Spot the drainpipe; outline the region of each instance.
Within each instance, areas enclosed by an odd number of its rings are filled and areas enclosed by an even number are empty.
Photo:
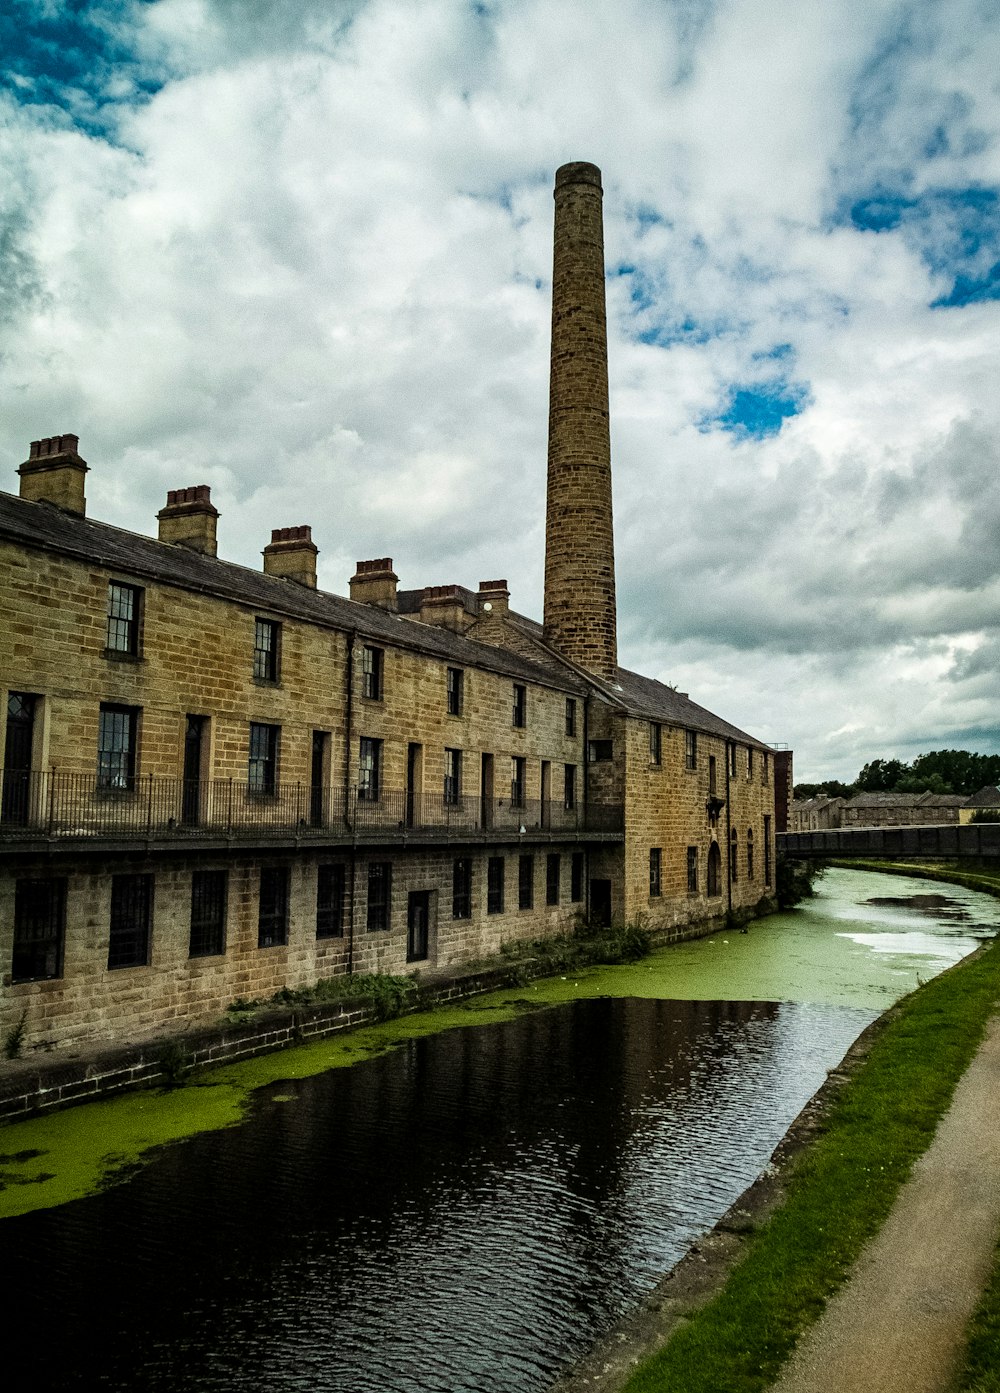
[[[725,749],[726,769],[726,839],[727,853],[726,857],[727,877],[727,899],[728,913],[732,915],[733,908],[732,885],[732,853],[731,830],[731,803],[730,776],[732,764],[732,748],[731,743],[727,741]]]

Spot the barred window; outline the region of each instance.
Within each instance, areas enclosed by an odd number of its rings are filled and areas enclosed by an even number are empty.
[[[135,586],[112,581],[108,585],[106,647],[111,652],[139,655],[140,629],[139,625],[142,590]]]
[[[770,780],[769,752],[765,750],[762,753],[762,765],[761,780],[763,785],[768,785]]]
[[[461,773],[462,755],[461,750],[446,748],[445,753],[443,798],[446,805],[458,805],[461,797]]]
[[[317,871],[317,899],[316,938],[342,937],[344,932],[345,866],[341,863],[319,864]]]
[[[523,808],[525,804],[525,777],[526,761],[524,757],[514,756],[512,760],[511,785],[511,806],[517,808]]]
[[[253,663],[253,677],[259,681],[277,682],[279,674],[279,646],[280,626],[279,622],[259,618],[255,620],[255,633]]]
[[[456,858],[453,863],[453,884],[452,915],[453,919],[469,919],[472,915],[471,893],[472,889],[472,862],[470,858]]]
[[[662,728],[660,724],[655,722],[649,722],[649,758],[651,764],[660,765],[662,754]]]
[[[448,715],[461,716],[463,707],[463,699],[464,675],[462,670],[450,667],[447,670],[447,711]]]
[[[130,789],[134,787],[136,759],[136,747],[138,708],[103,703],[100,707],[98,744],[98,764],[97,779],[98,787],[109,789]]]
[[[15,883],[14,932],[12,967],[12,978],[14,982],[61,978],[63,970],[67,883],[65,878],[46,879],[18,879]]]
[[[251,722],[249,732],[248,786],[251,793],[274,794],[277,786],[277,768],[278,740],[280,727]]]
[[[557,853],[547,855],[546,866],[546,905],[555,906],[559,904],[560,898],[561,870],[561,856]]]
[[[661,895],[661,848],[651,848],[649,852],[649,893],[651,897],[657,897]]]
[[[568,764],[564,766],[564,809],[569,812],[576,808],[576,776],[577,770],[576,765]]]
[[[286,944],[288,939],[289,907],[289,869],[284,866],[261,867],[260,874],[258,920],[258,947],[262,948]]]
[[[747,776],[748,780],[752,780],[754,767],[754,752],[753,747],[747,746]]]
[[[524,854],[519,857],[518,875],[519,897],[519,910],[529,910],[533,908],[534,881],[534,857],[530,854]]]
[[[504,857],[489,857],[487,871],[487,912],[491,914],[504,912]]]
[[[225,950],[225,931],[227,896],[227,872],[223,870],[205,870],[192,873],[189,952],[190,957],[214,956],[223,954]]]
[[[717,792],[717,763],[716,756],[710,755],[708,760],[709,768],[709,790],[710,796],[715,796]]]
[[[358,798],[364,801],[376,802],[380,798],[382,741],[361,736],[359,750]]]
[[[571,866],[571,902],[576,903],[582,902],[583,897],[584,871],[585,862],[583,852],[573,852]]]
[[[149,957],[153,878],[151,874],[121,874],[112,877],[108,964],[108,970],[147,965]]]
[[[754,879],[754,845],[753,830],[748,828],[747,833],[746,845],[747,861],[747,874],[748,880]]]
[[[737,746],[733,744],[728,745],[729,767],[729,772],[731,777],[735,778],[737,774]]]
[[[687,851],[687,887],[688,893],[697,893],[699,888],[698,879],[698,848],[688,846]]]
[[[576,733],[576,700],[568,697],[565,704],[565,735],[572,738]]]
[[[381,701],[383,697],[383,673],[384,653],[381,648],[365,645],[362,652],[363,696],[370,700]]]
[[[693,770],[697,768],[697,732],[689,730],[685,732],[685,768],[689,770]]]
[[[390,926],[392,865],[388,862],[371,862],[368,869],[367,930],[372,931],[386,931]]]
[[[512,724],[517,728],[523,728],[526,724],[526,687],[519,684],[514,684],[513,691]]]

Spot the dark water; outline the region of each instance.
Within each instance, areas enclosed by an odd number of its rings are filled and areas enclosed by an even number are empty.
[[[263,1090],[246,1124],[170,1147],[128,1183],[100,1195],[5,1222],[0,1230],[0,1306],[8,1339],[29,1355],[34,1389],[179,1390],[337,1390],[343,1393],[522,1393],[543,1388],[642,1296],[754,1178],[794,1116],[875,1012],[822,1005],[590,999],[524,1015],[515,1021],[421,1038],[368,1063]]]

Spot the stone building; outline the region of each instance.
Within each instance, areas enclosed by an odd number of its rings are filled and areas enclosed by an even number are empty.
[[[510,609],[507,580],[401,590],[390,558],[359,561],[346,598],[316,589],[316,546],[307,525],[274,530],[259,573],[217,557],[217,512],[205,485],[170,490],[153,540],[87,517],[84,462],[73,434],[35,441],[20,471],[20,497],[0,493],[1,685],[7,711],[0,816],[0,1031],[23,1024],[27,1049],[145,1036],[212,1019],[236,998],[259,998],[342,972],[440,972],[498,952],[508,942],[568,931],[579,913],[600,921],[641,918],[666,939],[705,932],[729,911],[743,917],[773,906],[775,807],[786,806],[792,761],[668,687],[617,665],[600,173],[584,163],[557,172],[545,600],[542,625]]]

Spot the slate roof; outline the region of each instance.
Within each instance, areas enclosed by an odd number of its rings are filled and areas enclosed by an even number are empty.
[[[47,502],[31,502],[0,491],[0,536],[29,547],[71,557],[124,575],[152,580],[224,599],[435,657],[456,666],[477,667],[578,694],[586,692],[586,682],[565,665],[536,664],[508,650],[495,647],[368,605],[194,551],[67,512]]]
[[[994,785],[984,787],[967,799],[965,806],[972,808],[980,807],[991,808],[1000,808],[1000,788]]]

